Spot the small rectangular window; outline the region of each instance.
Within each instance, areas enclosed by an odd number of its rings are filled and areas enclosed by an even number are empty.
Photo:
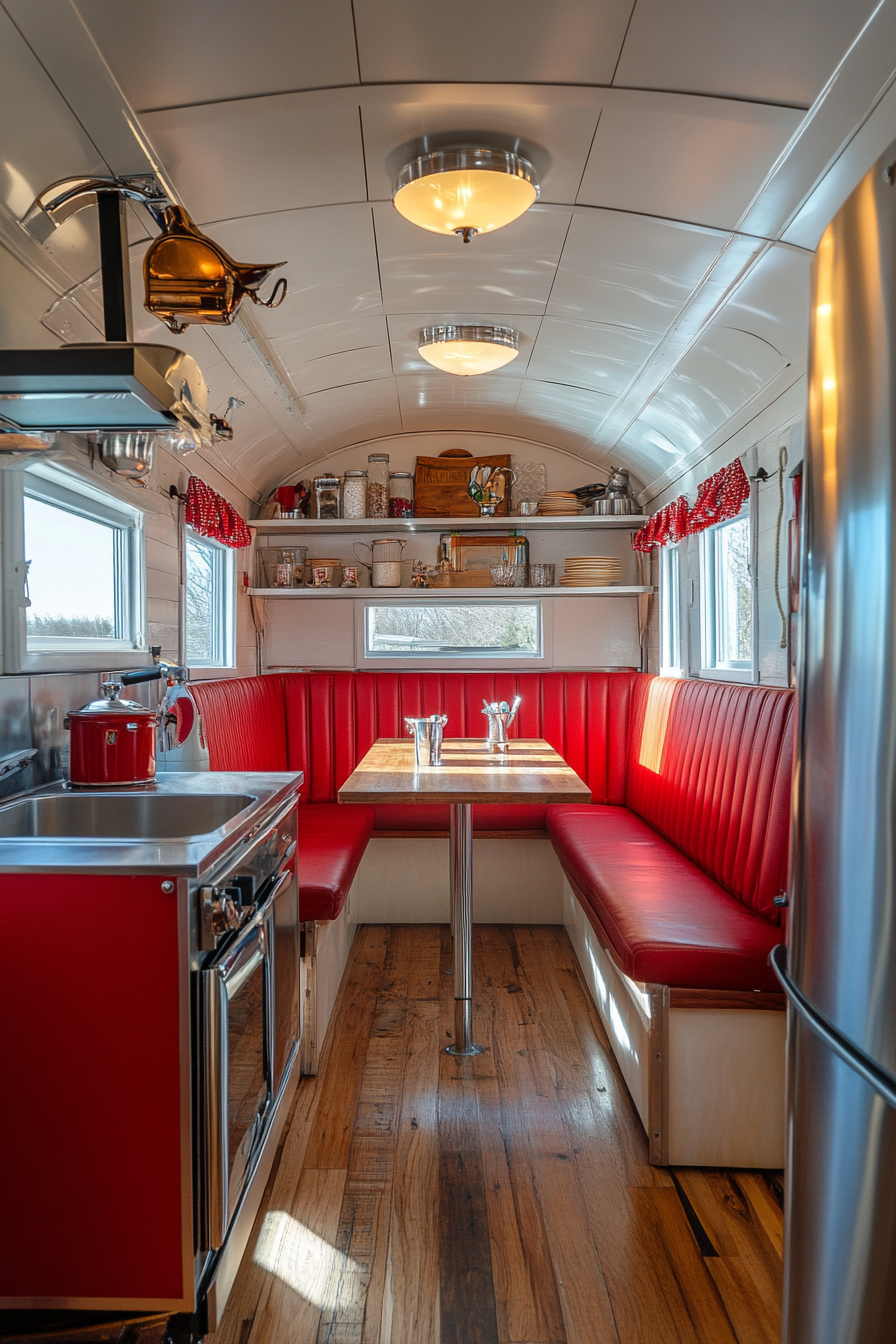
[[[753,670],[753,585],[750,569],[751,547],[751,526],[749,512],[742,512],[738,517],[707,530],[701,537],[701,571],[703,666],[709,670]]]
[[[188,531],[185,544],[185,601],[186,659],[190,666],[223,667],[234,666],[233,615],[234,596],[233,583],[233,551],[207,538],[200,537]]]
[[[365,657],[370,658],[410,658],[503,660],[541,658],[543,643],[541,605],[537,602],[490,602],[464,603],[447,601],[431,605],[368,605],[365,609]]]
[[[681,626],[680,551],[678,545],[667,545],[660,550],[660,604],[661,670],[663,674],[681,672],[683,666]]]
[[[23,502],[25,557],[27,569],[26,647],[28,653],[114,651],[132,650],[143,645],[142,579],[139,514],[111,497],[104,497],[60,476],[29,471],[24,475]]]

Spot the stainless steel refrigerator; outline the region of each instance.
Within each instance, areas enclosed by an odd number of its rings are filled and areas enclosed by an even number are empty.
[[[789,998],[789,1099],[784,1344],[892,1344],[896,1339],[896,165],[895,142],[836,214],[821,240],[813,266],[809,412],[805,475],[799,730],[789,942],[779,966]]]

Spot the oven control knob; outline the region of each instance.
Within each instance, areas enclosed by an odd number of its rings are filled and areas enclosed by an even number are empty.
[[[202,889],[203,912],[212,935],[217,938],[232,930],[239,928],[243,917],[239,908],[228,891],[215,887],[206,887]]]

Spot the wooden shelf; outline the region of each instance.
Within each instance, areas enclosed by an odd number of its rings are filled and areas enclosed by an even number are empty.
[[[551,587],[500,587],[432,588],[424,589],[407,587],[395,588],[374,588],[370,587],[348,588],[249,588],[249,594],[267,599],[303,599],[342,598],[353,599],[412,598],[420,600],[466,598],[503,598],[515,600],[521,597],[540,597],[591,596],[608,597],[629,596],[656,593],[656,587],[625,585],[571,588],[556,585]]]
[[[518,532],[585,529],[636,530],[648,520],[646,515],[578,515],[574,516],[487,518],[340,519],[334,520],[302,519],[251,519],[248,524],[261,535],[330,535],[373,532],[428,533],[451,531],[473,531]]]

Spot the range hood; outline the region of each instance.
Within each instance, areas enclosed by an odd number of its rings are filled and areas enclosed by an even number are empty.
[[[210,445],[215,437],[221,437],[221,422],[208,414],[208,389],[195,359],[177,348],[162,345],[121,342],[67,345],[57,349],[0,350],[0,431],[68,431],[73,433],[152,431],[173,436],[184,449]]]
[[[147,306],[178,332],[184,302],[189,310],[183,321],[232,322],[243,294],[262,304],[255,291],[271,267],[242,267],[196,229],[182,208],[171,206],[155,179],[146,175],[136,178],[75,178],[58,181],[41,193],[21,224],[39,241],[79,209],[96,205],[98,215],[105,341],[34,350],[0,350],[0,458],[15,434],[69,432],[100,436],[151,432],[182,452],[209,446],[216,440],[233,438],[227,421],[208,412],[208,388],[196,360],[173,346],[133,342],[125,201],[137,201],[145,205],[164,231],[146,254],[155,258],[166,245],[167,271],[160,260],[147,275]],[[286,290],[282,280],[265,306],[277,306]],[[166,282],[172,293],[157,293],[153,286]]]

